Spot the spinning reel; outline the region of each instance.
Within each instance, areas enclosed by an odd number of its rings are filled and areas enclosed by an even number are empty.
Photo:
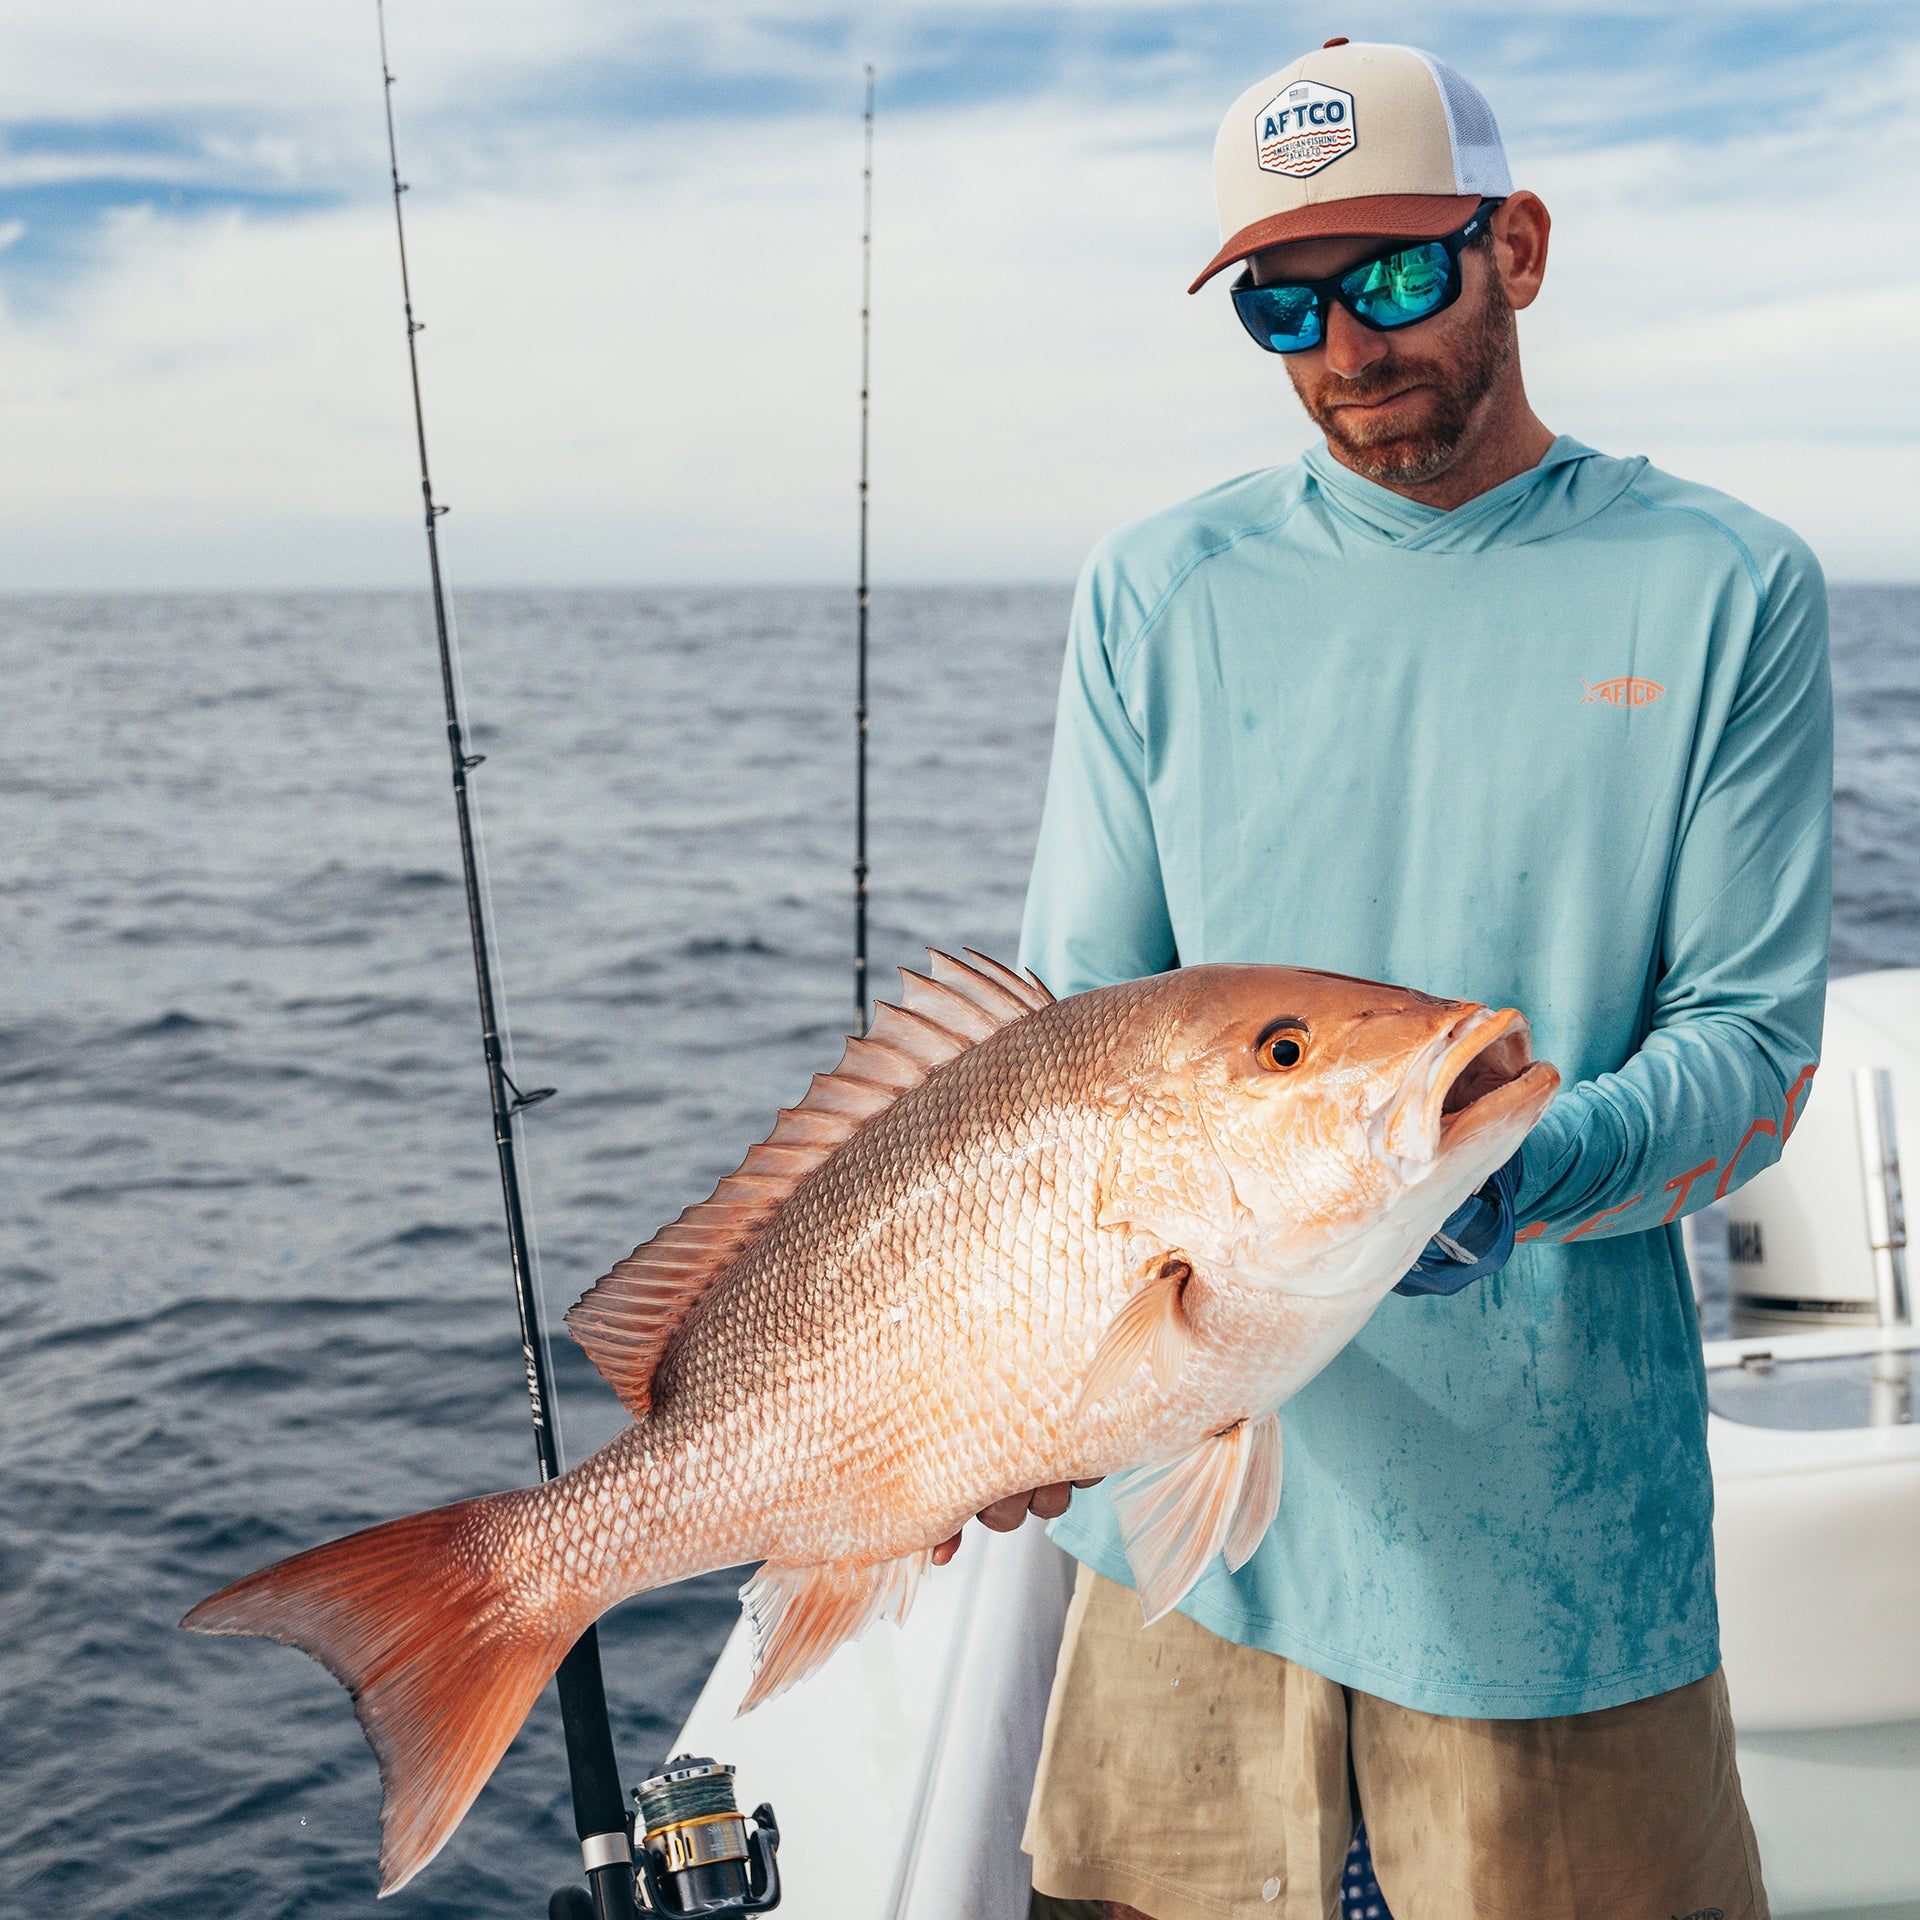
[[[771,1805],[762,1803],[753,1813],[751,1830],[737,1809],[733,1782],[734,1768],[705,1757],[675,1756],[660,1773],[633,1790],[637,1872],[646,1906],[665,1920],[728,1920],[771,1911],[782,1898],[776,1856],[780,1836]]]
[[[630,1820],[633,1885],[641,1910],[662,1920],[740,1920],[771,1911],[782,1898],[776,1858],[780,1834],[771,1805],[761,1804],[748,1821],[737,1809],[732,1767],[705,1757],[680,1755],[632,1791],[634,1810]],[[578,1887],[558,1890],[549,1902],[549,1920],[597,1920],[598,1903]]]

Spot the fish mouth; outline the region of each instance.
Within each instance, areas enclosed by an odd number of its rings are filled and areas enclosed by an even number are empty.
[[[1470,1020],[1443,1060],[1444,1091],[1442,1095],[1438,1131],[1442,1154],[1459,1148],[1491,1129],[1517,1123],[1516,1138],[1532,1128],[1559,1087],[1560,1076],[1552,1064],[1532,1059],[1529,1023],[1514,1009],[1483,1012],[1478,1026]]]
[[[1515,1142],[1537,1121],[1559,1084],[1559,1074],[1550,1064],[1532,1059],[1529,1023],[1516,1009],[1468,1008],[1443,1031],[1416,1062],[1386,1114],[1379,1143],[1409,1177],[1421,1179],[1442,1156],[1454,1155],[1496,1129],[1511,1130]]]

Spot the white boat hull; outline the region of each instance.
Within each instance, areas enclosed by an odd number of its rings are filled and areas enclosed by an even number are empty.
[[[1738,1763],[1774,1913],[1783,1920],[1846,1915],[1852,1920],[1920,1920],[1920,1426],[1909,1424],[1801,1430],[1751,1425],[1715,1417],[1708,1424],[1716,1491],[1716,1558],[1723,1652],[1738,1739]],[[1710,1373],[1754,1354],[1771,1355],[1775,1374],[1799,1361],[1858,1354],[1882,1336],[1834,1331],[1715,1343],[1706,1351]],[[1912,1332],[1890,1336],[1889,1346],[1910,1349],[1920,1342]]]
[[[742,1809],[770,1800],[780,1823],[784,1920],[1025,1920],[1030,1892],[1030,1864],[1019,1848],[1074,1565],[1033,1525],[1003,1537],[972,1527],[957,1561],[925,1578],[905,1628],[877,1627],[804,1683],[741,1719],[733,1716],[748,1683],[750,1653],[744,1624],[730,1637],[675,1748],[735,1763]]]

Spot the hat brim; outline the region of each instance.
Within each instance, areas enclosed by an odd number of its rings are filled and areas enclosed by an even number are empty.
[[[1221,270],[1268,248],[1298,240],[1336,237],[1437,239],[1463,226],[1480,204],[1482,195],[1398,194],[1355,197],[1312,204],[1267,217],[1242,228],[1227,240],[1188,290],[1194,294]]]

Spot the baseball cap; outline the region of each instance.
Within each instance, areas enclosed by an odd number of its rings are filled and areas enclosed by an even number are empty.
[[[1335,236],[1435,239],[1465,223],[1482,198],[1510,195],[1512,185],[1497,123],[1484,96],[1455,69],[1427,52],[1409,46],[1333,40],[1245,90],[1228,111],[1215,142],[1215,173],[1223,245],[1188,291],[1195,292],[1222,269],[1268,247],[1299,239]]]

